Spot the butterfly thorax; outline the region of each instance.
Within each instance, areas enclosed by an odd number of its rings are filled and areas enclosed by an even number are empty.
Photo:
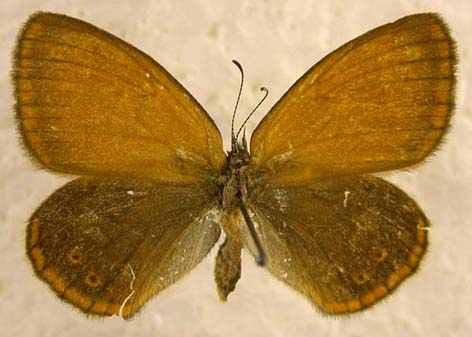
[[[227,160],[228,162],[227,170],[225,173],[226,180],[223,187],[222,208],[229,211],[239,208],[240,203],[243,202],[247,194],[247,178],[246,171],[249,160],[249,153],[244,145],[245,144],[237,144],[228,154]]]

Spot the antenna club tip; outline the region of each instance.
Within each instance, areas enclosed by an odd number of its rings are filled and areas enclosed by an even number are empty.
[[[238,61],[234,59],[233,58],[232,63],[234,63],[242,72],[242,67],[239,61]]]

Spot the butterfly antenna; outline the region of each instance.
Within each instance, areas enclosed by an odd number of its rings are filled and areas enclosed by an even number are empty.
[[[259,266],[265,266],[266,262],[266,255],[255,229],[254,223],[253,223],[245,206],[241,202],[240,207],[240,209],[242,213],[250,233],[252,239],[255,245],[257,252],[257,254],[255,258],[256,262]]]
[[[268,89],[264,87],[261,87],[260,90],[263,91],[264,91],[264,96],[256,106],[253,110],[247,117],[242,124],[238,131],[236,135],[236,139],[238,139],[239,135],[246,124],[251,117],[256,111],[259,107],[265,100],[267,97],[269,93]]]
[[[247,150],[247,146],[246,135],[245,137],[246,133],[246,126],[243,130],[242,145],[243,149]]]
[[[235,136],[234,129],[234,125],[236,112],[238,107],[242,91],[244,79],[244,74],[243,69],[241,65],[238,61],[234,60],[231,61],[236,65],[239,70],[241,74],[241,79],[240,86],[237,98],[232,117],[231,128],[231,140],[232,148],[231,146],[232,151],[236,147],[237,143],[237,137]]]

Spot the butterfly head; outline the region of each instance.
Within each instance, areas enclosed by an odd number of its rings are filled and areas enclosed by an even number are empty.
[[[250,156],[247,147],[247,143],[244,133],[241,142],[238,142],[236,138],[232,138],[232,147],[230,152],[228,152],[228,161],[230,169],[234,169],[238,170],[247,166],[249,162]]]

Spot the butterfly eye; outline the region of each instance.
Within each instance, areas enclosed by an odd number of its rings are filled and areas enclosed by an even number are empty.
[[[248,165],[249,159],[249,155],[247,151],[235,151],[230,153],[229,158],[229,166],[238,169]]]

